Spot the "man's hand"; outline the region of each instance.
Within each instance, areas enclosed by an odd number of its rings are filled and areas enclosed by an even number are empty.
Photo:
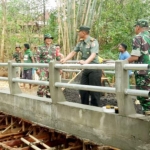
[[[39,76],[41,71],[39,69],[37,70],[36,71],[37,75]]]
[[[79,64],[83,64],[81,65],[86,64],[87,64],[87,62],[83,60],[81,60],[80,59]]]
[[[66,59],[64,58],[60,60],[60,63],[63,63],[61,64],[66,63]]]

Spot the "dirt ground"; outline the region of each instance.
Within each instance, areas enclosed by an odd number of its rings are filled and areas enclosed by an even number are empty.
[[[25,88],[22,88],[21,86],[21,90],[24,94],[25,93],[32,95],[36,95],[36,93],[38,86],[33,85],[31,89],[29,89],[29,85],[27,83]],[[0,81],[0,90],[9,90],[9,86],[8,81]]]

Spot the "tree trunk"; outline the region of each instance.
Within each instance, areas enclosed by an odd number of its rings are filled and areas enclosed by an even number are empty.
[[[3,63],[4,61],[4,49],[5,39],[6,25],[6,0],[1,0],[2,6],[2,15],[3,13],[2,18],[2,27],[1,40],[0,54],[0,56]]]

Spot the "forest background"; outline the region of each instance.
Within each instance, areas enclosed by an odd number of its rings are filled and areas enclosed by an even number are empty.
[[[12,58],[12,55],[15,50],[15,45],[19,44],[23,47],[23,43],[28,43],[31,45],[31,49],[43,43],[43,34],[48,33],[52,34],[54,38],[54,44],[59,43],[62,47],[62,53],[66,56],[74,47],[78,41],[78,38],[76,30],[80,25],[86,25],[91,27],[91,36],[97,39],[100,45],[100,49],[99,56],[100,56],[106,59],[118,59],[118,44],[122,42],[128,44],[128,51],[131,52],[132,43],[132,39],[134,35],[134,27],[135,21],[139,19],[144,18],[150,21],[150,0],[55,0],[56,7],[52,9],[51,7],[45,7],[48,5],[52,5],[51,1],[45,0],[0,0],[0,61],[5,62]]]

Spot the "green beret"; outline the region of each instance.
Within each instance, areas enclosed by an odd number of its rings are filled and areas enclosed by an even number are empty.
[[[48,34],[44,34],[44,39],[49,38],[50,39],[54,39],[51,34],[47,33]]]
[[[90,27],[86,26],[80,26],[78,30],[77,28],[78,33],[80,31],[89,31],[90,29]]]
[[[144,19],[141,19],[137,20],[134,26],[138,26],[137,25],[141,27],[149,27],[148,22],[148,21]]]

